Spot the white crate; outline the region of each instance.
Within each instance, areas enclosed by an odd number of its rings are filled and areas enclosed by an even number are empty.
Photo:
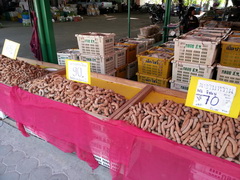
[[[57,52],[58,64],[61,65],[65,66],[65,61],[66,59],[79,60],[79,57],[80,53],[79,49],[68,49],[64,50]]]
[[[178,38],[177,38],[173,40],[175,41],[174,53],[174,60],[184,61],[190,63],[195,63],[205,65],[210,65],[214,64],[217,54],[220,48],[219,43],[220,45],[220,41],[213,42],[209,41],[204,41],[190,40]]]
[[[210,66],[206,65],[202,65],[190,63],[183,62],[177,61],[172,61],[173,65],[172,74],[172,80],[181,82],[185,83],[189,83],[191,76],[195,76],[200,77],[211,79],[213,75],[214,69],[216,65]]]
[[[134,61],[134,62],[128,64],[127,67],[127,79],[129,79],[136,75],[136,74],[138,71],[138,61]]]
[[[221,33],[225,35],[229,33],[231,30],[231,28],[221,28],[207,27],[200,27],[195,29],[192,31],[202,32],[217,33]]]
[[[142,41],[146,43],[146,45],[147,49],[148,49],[153,46],[154,42],[155,44],[155,39],[153,38],[137,38],[138,41]]]
[[[106,133],[106,127],[102,124],[97,123],[99,122],[90,122],[89,125],[91,128],[92,132],[94,136],[94,139],[90,141],[91,152],[93,153],[95,158],[98,162],[99,164],[111,169],[116,170],[120,167],[117,163],[111,162],[109,160],[110,152],[110,148],[112,141],[110,136],[109,138],[107,134]]]
[[[223,81],[231,83],[240,84],[240,68],[236,68],[225,66],[217,65],[217,80]]]
[[[0,121],[2,118],[2,120],[8,117],[7,116],[6,114],[5,114],[1,111],[0,112]]]
[[[155,39],[153,38],[145,37],[140,35],[139,34],[137,39],[140,41],[143,41],[147,42],[147,49],[151,47],[152,47],[155,42]]]
[[[115,68],[118,68],[124,66],[126,63],[126,52],[127,48],[124,48],[114,47],[115,63]]]
[[[142,41],[132,40],[131,39],[127,41],[131,44],[137,44],[136,53],[137,54],[138,54],[146,50],[147,50],[147,45],[146,41]]]
[[[96,160],[96,162],[97,160],[99,164],[107,168],[108,168],[117,172],[119,171],[120,165],[116,163],[111,162],[105,158],[95,155],[94,156]]]
[[[187,92],[189,87],[189,83],[184,83],[176,81],[170,80],[170,88],[176,90],[184,92]]]
[[[86,55],[82,55],[82,53],[79,58],[81,61],[85,61],[90,62],[91,66],[91,72],[94,72],[103,74],[107,74],[113,71],[114,69],[114,62],[115,62],[114,58],[114,54],[103,57],[101,56]]]
[[[77,37],[78,44],[80,51],[81,54],[97,55],[106,56],[110,54],[114,53],[114,48],[113,50],[114,44],[114,40],[115,34],[113,33],[102,33],[91,32],[87,33],[78,34],[74,35]]]

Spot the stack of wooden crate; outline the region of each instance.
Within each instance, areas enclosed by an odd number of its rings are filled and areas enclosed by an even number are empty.
[[[226,28],[208,28],[204,27],[202,28],[198,28],[194,30],[175,39],[174,38],[175,43],[174,56],[172,75],[171,85],[171,89],[183,91],[188,91],[189,83],[192,76],[202,77],[211,79],[213,76],[214,69],[216,66],[216,61],[219,50],[219,46],[222,39],[226,37],[231,30],[232,29]]]
[[[76,34],[77,39],[80,52],[80,54],[79,59],[82,61],[86,61],[91,63],[91,71],[94,72],[104,74],[111,74],[114,70],[115,62],[114,57],[115,59],[114,50],[114,40],[115,34],[113,33],[105,33],[87,32],[89,33]]]
[[[240,31],[233,31],[231,34],[231,35],[221,42],[221,47],[222,47],[221,51],[221,55],[220,64],[217,65],[217,80],[233,83],[238,84],[240,84]]]

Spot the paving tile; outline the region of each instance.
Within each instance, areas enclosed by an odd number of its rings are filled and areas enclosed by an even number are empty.
[[[6,172],[10,172],[15,171],[16,167],[16,165],[9,165],[11,166],[7,166]]]
[[[1,163],[0,164],[0,175],[4,173],[6,170],[7,166]]]
[[[31,174],[27,173],[24,173],[26,174],[21,174],[19,180],[29,180],[29,175]]]
[[[19,151],[15,151],[10,153],[3,159],[3,163],[7,165],[14,165],[19,164],[17,163],[25,158],[25,154],[23,152]]]
[[[8,153],[12,151],[13,147],[10,145],[0,145],[0,157],[5,157]]]
[[[48,180],[50,176],[51,178],[52,174],[52,169],[46,166],[40,166],[36,168],[31,171],[30,175],[29,180]]]
[[[80,173],[78,177],[79,179],[80,180],[100,180],[98,176],[94,176],[93,174],[85,173],[81,173],[81,175]]]
[[[22,174],[25,173],[29,173],[35,168],[38,166],[38,160],[35,158],[26,158],[24,159],[17,164],[17,166],[16,170]]]
[[[49,180],[68,180],[68,177],[64,174],[60,173],[62,174],[55,174],[50,177]]]
[[[4,173],[3,175],[0,175],[0,179],[3,180],[19,180],[20,174],[16,172],[6,172],[8,173]]]
[[[78,176],[84,172],[80,169],[79,168],[77,172],[75,168],[74,170],[74,167],[70,167],[68,168],[64,170],[63,170],[66,175],[67,173],[67,177],[68,176],[70,180],[78,180],[81,178]]]

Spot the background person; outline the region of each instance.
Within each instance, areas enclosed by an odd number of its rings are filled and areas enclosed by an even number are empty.
[[[195,7],[190,7],[187,12],[187,13],[184,17],[180,24],[180,29],[182,33],[186,33],[198,27],[199,27],[199,22],[196,16],[194,16],[195,14]]]

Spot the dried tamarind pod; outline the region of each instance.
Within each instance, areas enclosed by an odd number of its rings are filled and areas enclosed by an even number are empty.
[[[230,143],[231,141],[233,153],[236,153],[238,148],[236,141],[231,137],[228,136],[227,138],[229,141]]]
[[[228,145],[229,141],[226,139],[223,144],[220,150],[217,154],[217,155],[215,156],[220,157],[224,154],[225,150]]]
[[[216,155],[215,142],[215,137],[213,136],[211,140],[211,142],[210,151],[212,155]]]

